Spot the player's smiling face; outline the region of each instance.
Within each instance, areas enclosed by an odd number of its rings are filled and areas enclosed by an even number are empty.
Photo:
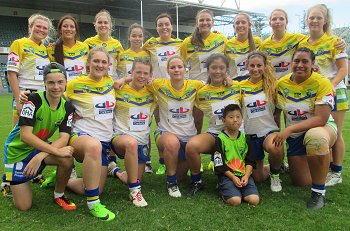
[[[292,70],[295,78],[301,78],[305,79],[309,77],[311,75],[312,67],[314,63],[311,59],[310,56],[311,55],[307,52],[306,52],[299,51],[295,53],[292,62]]]
[[[159,35],[162,39],[167,40],[171,38],[171,36],[173,28],[169,18],[165,17],[164,17],[157,19],[157,26],[156,28]]]
[[[315,8],[310,11],[307,18],[307,24],[309,28],[310,33],[315,32],[322,32],[323,34],[323,27],[326,23],[325,17],[320,9]]]
[[[47,96],[51,97],[52,98],[58,98],[62,96],[65,90],[66,84],[66,80],[65,76],[61,73],[57,72],[58,73],[50,73],[46,75],[45,80],[45,84]]]
[[[39,43],[48,36],[49,30],[49,26],[48,22],[41,19],[36,19],[33,24],[30,28],[30,39],[31,39],[37,43]]]
[[[136,64],[133,71],[132,72],[132,80],[131,85],[134,89],[138,90],[144,87],[147,83],[151,75],[151,67],[142,63],[136,63]]]
[[[208,13],[206,12],[202,12],[204,13],[200,13],[197,18],[196,24],[199,29],[200,33],[204,33],[207,34],[211,32],[211,29],[213,25],[213,20],[212,16]]]
[[[244,15],[237,15],[235,18],[235,20],[233,26],[237,35],[239,35],[248,36],[248,32],[251,25],[250,24],[246,16]]]
[[[170,78],[170,79],[175,80],[183,80],[185,75],[186,71],[184,64],[182,60],[178,58],[175,58],[171,60],[168,65],[168,71]]]
[[[61,35],[63,40],[70,40],[74,39],[75,41],[76,33],[76,29],[74,21],[70,19],[65,19],[62,23],[62,25],[60,29],[60,33]]]
[[[249,72],[250,76],[250,79],[255,83],[256,83],[262,79],[263,77],[264,72],[266,68],[266,66],[262,57],[258,56],[253,57],[249,58],[248,62],[247,63],[247,68]]]
[[[135,28],[131,30],[129,37],[129,39],[131,47],[140,48],[142,46],[143,38],[143,32],[141,28]]]
[[[227,68],[225,63],[224,62],[221,58],[218,58],[211,62],[208,69],[208,73],[209,77],[211,80],[211,85],[217,86],[221,86],[226,77]]]
[[[88,60],[88,64],[90,72],[89,76],[94,79],[100,79],[104,76],[107,75],[109,64],[107,54],[101,51],[98,51],[92,55],[91,60]]]
[[[108,34],[110,32],[111,28],[111,24],[108,19],[105,15],[102,15],[98,17],[95,23],[95,28],[98,34]]]

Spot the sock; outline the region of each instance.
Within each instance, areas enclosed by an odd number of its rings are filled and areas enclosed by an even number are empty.
[[[84,190],[87,197],[87,204],[89,209],[91,210],[94,204],[100,202],[99,197],[99,189],[98,187],[95,189],[90,190],[86,189]]]
[[[320,185],[312,183],[312,185],[311,190],[315,192],[320,193],[324,196],[325,196],[326,189],[325,184]]]
[[[342,166],[341,165],[339,166],[340,165],[335,165],[333,162],[331,165],[331,170],[334,172],[338,173],[342,170]]]
[[[149,160],[150,161],[146,161],[146,165],[151,165],[151,161]]]
[[[112,161],[116,163],[117,161],[116,156],[109,156],[108,159],[109,162],[113,162]]]
[[[135,181],[137,182],[129,183],[128,186],[130,191],[137,189],[140,189],[141,187],[140,182],[139,181]]]
[[[279,175],[280,171],[280,169],[275,169],[270,166],[270,174],[273,175]]]
[[[113,176],[117,177],[115,176],[117,176],[117,172],[122,172],[122,170],[117,166],[113,171]]]
[[[64,196],[64,192],[62,193],[58,193],[54,191],[54,199],[60,198],[60,197]]]
[[[164,165],[164,158],[159,158],[159,163],[162,165]]]
[[[202,177],[201,179],[202,174],[201,173],[195,174],[191,173],[191,177],[192,183],[201,183],[202,181]]]
[[[174,183],[176,183],[177,179],[177,178],[176,174],[169,176],[168,174],[167,177],[167,181],[169,184]]]

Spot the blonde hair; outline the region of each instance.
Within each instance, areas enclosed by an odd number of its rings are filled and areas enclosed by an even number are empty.
[[[203,10],[198,11],[196,17],[196,27],[192,35],[191,41],[192,45],[196,45],[200,47],[200,48],[204,47],[204,42],[201,34],[197,25],[197,23],[198,19],[201,14],[206,13],[210,15],[213,21],[214,16],[213,12],[211,10],[207,9],[203,9]]]
[[[271,22],[272,15],[273,13],[279,11],[277,12],[282,12],[284,14],[286,21],[286,26],[288,23],[288,15],[286,11],[282,9],[278,8],[274,9],[271,13],[269,18],[269,22]]]
[[[247,63],[247,67],[249,64],[249,60],[255,57],[258,57],[262,59],[266,67],[262,77],[263,85],[263,90],[268,100],[275,100],[276,94],[275,92],[277,81],[274,75],[273,67],[268,59],[268,55],[264,52],[260,51],[254,51],[248,54]]]
[[[31,35],[31,28],[33,27],[36,20],[42,20],[48,23],[48,35],[43,41],[44,43],[48,43],[51,40],[52,36],[50,36],[55,34],[55,30],[53,26],[52,21],[47,17],[43,15],[39,14],[32,14],[28,19],[28,30],[29,38]]]
[[[323,32],[331,35],[332,34],[331,23],[332,25],[332,20],[331,13],[328,7],[324,4],[318,4],[309,8],[307,12],[307,16],[306,20],[307,20],[311,11],[312,10],[316,9],[320,10],[323,15],[326,22],[324,26],[323,24]]]
[[[185,62],[181,56],[177,55],[174,55],[170,57],[167,61],[167,71],[169,69],[169,65],[172,60],[177,59],[181,60],[183,64],[184,68],[185,66]]]
[[[236,21],[237,16],[244,16],[246,19],[250,27],[249,26],[248,34],[249,50],[250,52],[256,50],[256,46],[254,41],[251,28],[252,24],[249,16],[247,13],[239,13],[235,16],[235,20],[233,21]]]
[[[103,52],[107,57],[108,63],[110,62],[110,58],[108,52],[104,47],[100,46],[96,46],[96,47],[91,48],[89,51],[87,58],[86,67],[87,65],[87,71],[89,74],[90,76],[90,68],[89,63],[94,55],[98,52]],[[105,75],[108,76],[108,70],[107,68]]]
[[[94,24],[96,32],[98,33],[97,29],[96,28],[96,23],[99,17],[101,16],[105,16],[107,19],[107,20],[110,24],[110,28],[109,35],[111,35],[113,28],[113,24],[111,15],[108,10],[103,9],[100,11],[95,15],[94,21],[93,25]]]

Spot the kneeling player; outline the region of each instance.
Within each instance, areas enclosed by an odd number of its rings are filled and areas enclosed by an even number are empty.
[[[70,136],[73,107],[62,98],[66,84],[66,72],[64,67],[57,63],[51,63],[44,68],[44,81],[47,91],[30,94],[28,100],[23,106],[18,123],[11,132],[5,144],[4,151],[4,157],[6,180],[10,182],[15,207],[20,210],[29,210],[32,205],[32,193],[29,181],[37,176],[43,170],[46,165],[57,165],[57,177],[54,194],[55,202],[61,206],[64,210],[72,210],[76,209],[75,204],[69,201],[64,192],[68,180],[72,169],[72,158],[73,148],[67,145]],[[50,144],[48,140],[55,132],[59,127],[59,138]]]

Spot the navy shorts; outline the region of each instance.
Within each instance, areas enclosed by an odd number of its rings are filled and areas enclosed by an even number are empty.
[[[305,156],[306,154],[306,148],[304,144],[304,142],[305,132],[304,134],[299,136],[295,138],[290,138],[292,137],[287,138],[286,142],[287,144],[287,155],[288,157],[295,156]]]
[[[263,160],[265,156],[263,145],[265,138],[269,135],[277,131],[271,131],[266,134],[267,135],[260,137],[255,136],[257,135],[246,135],[250,138],[251,146],[252,147],[255,159],[256,160]]]
[[[186,160],[186,156],[185,153],[187,142],[186,142],[179,140],[180,144],[180,148],[178,152],[178,154],[179,160]],[[160,137],[161,136],[165,134],[165,131],[156,130],[154,133],[154,135],[156,142],[157,143]]]
[[[221,196],[224,200],[227,200],[233,197],[239,197],[243,198],[250,195],[259,195],[257,188],[253,179],[251,175],[249,178],[248,183],[245,187],[241,188],[237,188],[232,181],[227,176],[223,175],[218,177],[219,183],[218,181],[219,192]]]
[[[34,156],[41,152],[41,151],[36,149],[28,155],[24,160],[10,164],[5,164],[5,177],[6,181],[10,182],[11,185],[14,185],[24,183],[33,179],[38,175],[41,174],[46,165],[44,161],[44,159],[42,162],[37,172],[37,174],[31,177],[27,177],[23,175],[23,171]]]
[[[138,145],[138,163],[140,164],[144,164],[149,161],[150,161],[149,152],[149,145]],[[117,154],[118,158],[123,159],[125,158],[125,155],[120,153],[119,153],[115,150],[113,145],[111,145],[111,150],[112,148],[113,152]]]

